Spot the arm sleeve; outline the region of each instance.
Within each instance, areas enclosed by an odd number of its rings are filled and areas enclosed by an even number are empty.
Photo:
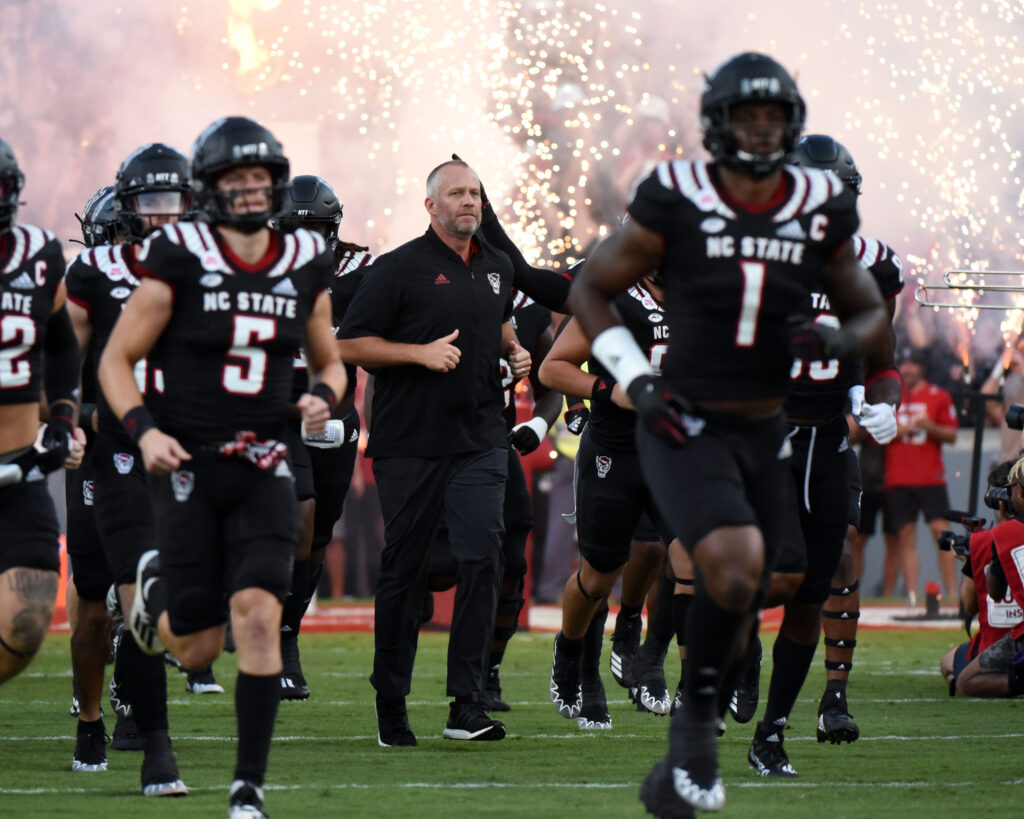
[[[44,388],[49,404],[60,400],[75,401],[75,391],[78,385],[81,363],[81,355],[71,322],[65,307],[50,315],[47,326],[44,350]]]

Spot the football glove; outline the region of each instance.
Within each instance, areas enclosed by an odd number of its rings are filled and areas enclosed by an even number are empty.
[[[897,419],[893,407],[885,402],[877,404],[864,404],[859,415],[855,416],[858,422],[874,439],[878,444],[885,445],[895,439],[898,429]]]
[[[842,328],[835,328],[797,317],[792,317],[789,329],[789,346],[791,355],[795,358],[808,362],[850,358],[855,353],[857,344],[856,339],[851,332]]]
[[[526,422],[516,425],[509,434],[509,443],[522,455],[528,454],[537,449],[540,444],[542,437],[546,434],[548,426],[546,421],[538,415]]]
[[[563,420],[569,432],[575,435],[581,435],[590,417],[590,411],[582,401],[578,401],[567,408],[566,412],[563,415]]]
[[[62,467],[70,452],[74,425],[73,414],[74,410],[69,404],[62,402],[51,407],[50,414],[50,419],[44,431],[40,442],[41,450],[35,459],[35,465],[44,473],[50,473]]]
[[[682,446],[688,439],[682,416],[686,408],[686,402],[679,396],[673,393],[666,380],[660,376],[642,375],[633,379],[626,390],[635,407],[639,422],[653,435],[669,445],[677,447]]]

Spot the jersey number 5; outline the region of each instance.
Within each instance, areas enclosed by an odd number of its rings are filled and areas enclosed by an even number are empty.
[[[256,395],[262,391],[265,381],[267,365],[267,351],[251,344],[255,342],[272,340],[276,335],[276,323],[273,319],[240,315],[235,315],[232,345],[228,354],[231,358],[242,359],[242,364],[225,364],[222,375],[222,383],[226,391],[233,394]]]

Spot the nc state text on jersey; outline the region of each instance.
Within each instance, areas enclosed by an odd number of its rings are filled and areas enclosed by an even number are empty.
[[[805,242],[777,238],[753,236],[744,236],[739,238],[739,255],[746,258],[754,258],[767,261],[779,261],[798,265],[802,263],[805,246]],[[727,236],[706,236],[707,257],[712,258],[726,258],[736,256],[736,237]]]
[[[0,309],[4,312],[10,312],[26,314],[31,314],[32,299],[31,295],[8,291],[4,291],[0,297]]]
[[[208,312],[237,310],[243,312],[291,318],[296,318],[296,299],[278,295],[243,291],[235,293],[235,306],[231,302],[231,293],[224,291],[203,293],[203,311]]]

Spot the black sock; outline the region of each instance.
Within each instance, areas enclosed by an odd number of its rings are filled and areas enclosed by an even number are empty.
[[[659,590],[656,609],[649,623],[646,638],[644,644],[649,652],[656,656],[664,656],[672,637],[673,631],[673,612],[672,599],[674,595],[674,582],[662,574],[659,583]]]
[[[564,652],[566,656],[573,657],[580,657],[583,649],[585,638],[575,639],[567,638],[560,630],[556,637],[559,647],[559,652]]]
[[[291,589],[283,605],[281,628],[282,633],[296,636],[299,632],[302,617],[305,611],[310,578],[310,560],[294,560]]]
[[[166,667],[162,655],[151,656],[144,653],[132,639],[121,639],[116,660],[116,668],[121,691],[131,705],[140,733],[159,731],[166,732],[168,728]]]
[[[307,581],[307,587],[305,595],[305,600],[303,608],[303,615],[308,608],[311,601],[319,586],[320,581],[324,571],[324,562],[321,560],[317,568],[310,571]]]
[[[838,691],[845,696],[847,687],[848,679],[832,679],[827,681],[826,690],[830,692],[834,691]]]
[[[727,667],[733,660],[737,637],[747,617],[745,613],[734,613],[723,610],[699,584],[690,604],[689,629],[687,635],[687,661],[684,668],[684,694],[688,713],[698,721],[712,720],[718,716],[718,695]]]
[[[594,615],[583,639],[582,662],[582,673],[592,675],[599,674],[600,662],[605,626],[609,611],[606,602]]]
[[[620,604],[620,609],[617,617],[630,617],[637,616],[641,613],[643,606],[629,606],[625,604]]]
[[[789,716],[809,671],[817,645],[806,646],[795,643],[780,632],[775,642],[773,650],[773,666],[765,716],[765,723],[772,724],[785,719]]]
[[[260,788],[263,784],[273,731],[280,700],[280,683],[278,674],[263,676],[251,675],[240,671],[236,683],[235,701],[237,725],[237,759],[234,778],[250,781]]]
[[[676,634],[677,644],[682,647],[686,645],[686,631],[689,607],[693,597],[692,594],[678,594],[673,594],[672,601],[672,623]]]

